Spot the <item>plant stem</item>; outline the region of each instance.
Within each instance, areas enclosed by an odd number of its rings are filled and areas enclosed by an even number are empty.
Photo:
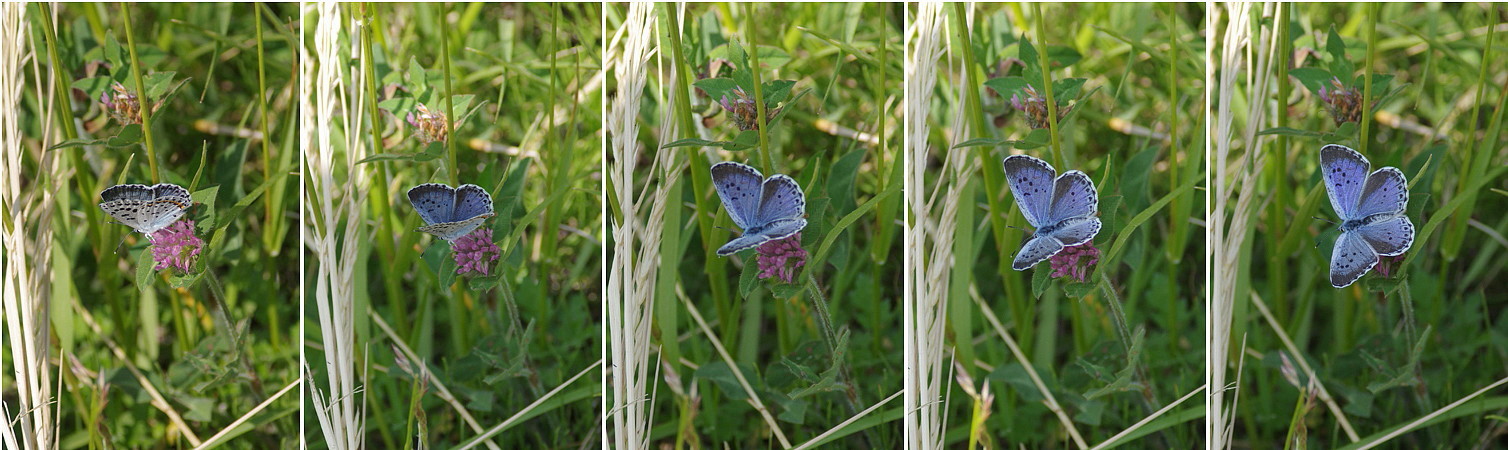
[[[1036,23],[1037,51],[1043,78],[1043,88],[1048,110],[1048,119],[1050,135],[1051,149],[1050,155],[1056,168],[1061,171],[1067,169],[1060,138],[1057,109],[1053,91],[1053,85],[1050,73],[1051,68],[1045,38],[1046,28],[1041,2],[1033,3]]]
[[[811,293],[808,297],[812,304],[819,327],[828,348],[830,356],[839,370],[839,376],[845,388],[845,404],[848,408],[850,414],[855,415],[865,408],[859,396],[848,366],[846,354],[840,354],[839,343],[840,338],[827,305],[826,300],[814,276],[807,274],[807,290]],[[877,441],[871,430],[865,429],[863,436],[872,449]]]
[[[439,12],[436,16],[441,37],[441,53],[442,67],[445,74],[444,83],[446,92],[444,101],[446,110],[445,120],[447,129],[445,143],[447,148],[448,162],[451,172],[451,184],[460,185],[460,178],[455,145],[455,126],[454,122],[455,114],[453,102],[454,92],[452,84],[453,77],[450,52],[450,42],[445,7],[442,3],[439,7]]]
[[[1370,140],[1369,131],[1373,113],[1372,103],[1373,97],[1372,86],[1377,45],[1377,38],[1376,27],[1381,3],[1369,3],[1368,7],[1367,32],[1367,41],[1368,45],[1363,89],[1361,127],[1358,139],[1361,153],[1367,154],[1368,144]]]
[[[124,3],[120,3],[131,62],[131,69],[136,87],[136,94],[140,104],[139,108],[143,135],[143,141],[146,151],[149,164],[151,179],[153,183],[159,183],[160,179],[157,167],[157,159],[154,149],[150,117],[155,105],[148,96],[145,88],[140,65],[134,40],[134,33],[132,24],[131,7]]]
[[[257,100],[260,113],[260,130],[262,134],[261,144],[264,179],[269,180],[273,177],[272,173],[274,161],[271,156],[270,147],[271,136],[268,128],[269,120],[266,99],[266,84],[264,42],[262,31],[262,9],[252,4],[255,15],[255,32],[257,48],[257,61],[258,83]],[[263,202],[265,209],[264,219],[268,229],[266,237],[272,237],[284,221],[273,213],[274,196],[270,195]]]
[[[753,99],[755,103],[757,115],[756,119],[759,138],[759,146],[765,170],[769,173],[780,173],[780,169],[776,165],[768,145],[766,116],[767,110],[762,94],[758,46],[753,43],[755,29],[754,12],[754,3],[745,3],[745,23],[744,36],[749,48],[750,67],[745,69],[751,72],[753,83]]]

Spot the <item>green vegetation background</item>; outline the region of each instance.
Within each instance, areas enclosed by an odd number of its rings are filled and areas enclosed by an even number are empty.
[[[59,177],[32,168],[31,188],[54,194],[58,214],[45,224],[53,227],[51,322],[62,389],[57,393],[61,448],[96,447],[105,443],[130,448],[186,446],[186,431],[205,440],[299,377],[297,334],[298,264],[296,157],[296,117],[291,69],[298,62],[292,44],[298,30],[294,6],[289,4],[76,4],[52,6],[35,2],[27,7],[38,73],[27,63],[22,116],[28,154],[56,153]],[[150,184],[169,181],[191,189],[196,204],[183,219],[197,221],[197,233],[207,244],[192,275],[152,272],[146,237],[116,223],[97,206],[101,190],[118,183]],[[292,446],[298,433],[296,392],[289,391],[246,424],[231,430],[231,448],[272,448]],[[157,109],[150,116],[150,133],[108,118],[99,101],[101,77],[114,77],[135,93],[134,71],[139,71]],[[242,325],[243,352],[235,359],[225,329],[215,317],[215,279],[221,284],[231,317]],[[163,411],[153,406],[141,379],[154,386],[189,429],[173,426]],[[265,112],[258,100],[259,84],[265,85]],[[126,356],[117,359],[106,342],[116,344]],[[49,150],[64,140],[78,144]],[[245,137],[266,132],[267,141]]]
[[[1100,4],[976,5],[970,17],[961,3],[944,5],[950,54],[938,63],[938,83],[932,94],[928,189],[942,181],[962,189],[972,205],[961,205],[956,224],[947,339],[956,351],[943,359],[955,361],[945,442],[961,446],[978,442],[1003,446],[1070,446],[1067,430],[1043,403],[1044,397],[1027,374],[1034,368],[1090,446],[1100,443],[1203,385],[1204,259],[1202,216],[1204,88],[1204,7],[1199,4]],[[1093,241],[1101,256],[1085,283],[1049,278],[1050,261],[1018,273],[1010,265],[1030,229],[1003,178],[1002,160],[1010,154],[1026,154],[1048,161],[1060,173],[1077,168],[1096,181],[1102,229]],[[1081,87],[1053,89],[1061,117],[1056,130],[1032,130],[1002,88],[1012,85],[1001,78],[1029,75],[1024,66],[1041,67],[1037,54],[1045,54],[1054,86],[1085,78]],[[1132,446],[1185,448],[1201,443],[1202,394],[1131,433]],[[946,150],[961,145],[979,162],[981,171],[955,179],[939,170]],[[1030,367],[1014,357],[984,312],[992,312],[1024,351]],[[958,379],[966,379],[978,393],[987,382],[995,399],[986,403],[966,395]],[[970,135],[955,137],[955,116],[969,122]],[[1037,52],[1022,54],[1024,37]],[[1027,78],[1045,95],[1041,80]]]
[[[656,7],[664,69],[650,74],[639,118],[646,152],[686,152],[686,165],[679,185],[680,204],[666,215],[665,240],[684,250],[664,256],[656,298],[655,329],[665,362],[656,383],[651,444],[749,447],[777,445],[766,421],[746,402],[747,396],[682,301],[689,301],[706,320],[793,445],[807,441],[900,391],[902,374],[899,294],[902,266],[900,222],[902,173],[899,154],[903,16],[901,4],[829,3],[755,4],[704,3],[686,5],[683,30],[668,27],[678,7],[664,2]],[[713,251],[737,235],[710,183],[709,166],[723,160],[751,164],[767,176],[785,172],[805,190],[809,224],[800,235],[809,259],[793,284],[756,279],[755,251],[719,258]],[[699,88],[688,110],[674,109],[669,80],[675,42],[680,42],[684,63],[703,78],[729,77],[732,69],[713,70],[714,58],[736,63],[725,43],[758,49],[758,81],[794,80],[789,97],[768,109],[785,108],[763,138],[776,169],[769,168],[758,146],[730,151],[714,146],[660,147],[690,137],[731,143],[739,133],[728,114]],[[900,401],[896,400],[840,431],[834,445],[889,448],[900,444]],[[838,359],[852,378],[837,375],[813,299],[826,302],[836,329],[847,331],[846,354]],[[692,117],[706,135],[684,129],[676,136],[658,135],[663,117]],[[622,29],[625,5],[610,5],[606,12],[608,30]],[[639,162],[638,181],[649,178],[648,162]],[[854,131],[869,134],[864,140],[852,138]]]

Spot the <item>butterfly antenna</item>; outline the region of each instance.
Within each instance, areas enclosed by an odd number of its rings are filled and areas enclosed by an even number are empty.
[[[119,251],[122,246],[123,246],[126,235],[122,235],[113,253],[117,256],[119,256]]]
[[[720,226],[716,226],[714,227],[720,229],[736,234],[741,235],[741,233],[737,230],[736,230],[729,228]]]
[[[1337,223],[1328,219],[1316,216],[1311,216],[1312,219],[1320,220],[1331,224],[1335,224]]]

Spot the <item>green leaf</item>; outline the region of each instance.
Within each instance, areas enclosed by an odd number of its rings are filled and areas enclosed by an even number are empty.
[[[150,290],[153,282],[154,268],[155,264],[150,251],[150,247],[146,247],[139,251],[137,255],[135,281],[140,292],[144,294]]]
[[[993,78],[984,82],[985,86],[995,91],[1003,98],[1009,98],[1014,94],[1026,88],[1029,84],[1025,78],[1018,76],[1008,76],[1010,77]]]
[[[1017,362],[1000,365],[988,375],[988,380],[1005,383],[1014,388],[1014,392],[1025,402],[1039,402],[1044,400],[1045,398],[1032,380],[1026,368]],[[1045,378],[1043,383],[1049,383]]]
[[[1053,65],[1052,69],[1062,68],[1073,65],[1082,59],[1082,55],[1075,49],[1071,47],[1058,45],[1047,45],[1047,55],[1049,60],[1049,64]]]
[[[145,77],[144,83],[147,93],[145,98],[150,99],[160,99],[163,94],[167,92],[175,75],[175,72],[158,72],[150,74]]]
[[[457,267],[454,260],[451,256],[451,249],[449,243],[440,239],[434,239],[421,256],[432,272],[436,274],[440,281],[439,285],[447,289],[453,284]]]
[[[991,147],[1011,145],[1020,142],[1005,139],[983,138],[974,138],[955,145],[953,147],[954,149],[971,147],[987,146]]]
[[[711,381],[721,389],[728,400],[741,401],[749,398],[748,394],[744,389],[734,373],[732,368],[722,361],[715,361],[701,365],[694,373],[694,377]],[[763,386],[757,371],[743,364],[739,364],[738,369],[753,389],[757,389]]]
[[[1087,78],[1066,78],[1062,79],[1054,80],[1053,85],[1054,100],[1060,104],[1065,103],[1076,96],[1082,87],[1087,82]]]
[[[866,152],[866,148],[860,147],[840,157],[834,164],[830,172],[827,188],[827,192],[837,210],[841,212],[851,211],[857,206],[855,195],[855,181]]]
[[[378,108],[389,111],[390,113],[399,118],[404,118],[409,113],[416,109],[417,102],[415,98],[411,97],[394,97],[378,103]]]
[[[217,222],[214,206],[218,195],[219,186],[215,185],[192,193],[191,198],[196,203],[202,204],[204,213],[201,220],[197,225],[198,229],[203,230],[213,230]]]
[[[758,271],[756,267],[751,265],[745,265],[740,274],[739,285],[739,298],[748,299],[753,292],[760,284],[756,276]]]
[[[789,95],[791,89],[797,83],[793,80],[772,80],[761,85],[761,95],[765,98],[766,109],[777,105]]]
[[[55,150],[64,148],[102,145],[108,148],[123,148],[132,146],[141,143],[143,138],[142,128],[140,124],[131,124],[123,127],[119,133],[115,136],[99,139],[88,139],[80,138],[68,140],[50,147],[48,150]]]
[[[111,87],[113,80],[107,76],[97,76],[99,77],[86,78],[77,80],[71,84],[71,87],[85,92],[91,101],[98,101],[102,95],[112,90]]]
[[[767,45],[756,45],[754,47],[761,65],[777,69],[784,66],[792,59],[790,55],[778,47]],[[740,60],[748,59],[747,50],[740,45],[725,44],[712,50],[708,55],[708,59],[715,59],[722,58],[734,63],[739,70],[744,70],[746,66],[738,64]],[[736,47],[738,55],[730,55],[730,47]]]
[[[1064,285],[1064,289],[1065,295],[1071,298],[1082,298],[1090,294],[1096,289],[1097,285],[1091,283],[1071,282]],[[1036,271],[1049,271],[1050,267],[1041,267],[1040,264]]]
[[[1021,140],[1014,143],[1015,148],[1025,150],[1029,150],[1047,146],[1050,142],[1050,130],[1046,128],[1035,129],[1030,132]]]
[[[1341,79],[1343,83],[1351,80],[1351,74],[1355,71],[1354,67],[1346,56],[1346,46],[1345,42],[1338,33],[1334,24],[1332,23],[1329,29],[1326,45],[1327,51],[1331,59],[1329,66],[1331,73]],[[1350,84],[1346,87],[1355,87],[1358,85]]]
[[[1050,272],[1046,270],[1033,270],[1032,285],[1033,297],[1040,299],[1042,295],[1051,284]]]
[[[1289,71],[1289,75],[1297,80],[1310,91],[1317,95],[1320,88],[1328,86],[1330,82],[1334,77],[1329,71],[1319,68],[1304,67],[1293,69]]]
[[[414,98],[418,98],[424,95],[429,88],[426,70],[423,66],[419,64],[415,56],[411,56],[408,65],[408,74],[410,91]]]
[[[738,97],[734,92],[738,87],[735,81],[729,78],[707,78],[692,83],[693,86],[704,91],[713,102],[720,102],[721,99],[726,98],[732,99]]]

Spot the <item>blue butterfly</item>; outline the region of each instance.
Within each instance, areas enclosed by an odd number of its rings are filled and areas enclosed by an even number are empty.
[[[1006,158],[1003,163],[1010,190],[1027,221],[1035,229],[1031,237],[1017,254],[1011,266],[1017,271],[1025,270],[1055,255],[1066,247],[1081,245],[1092,240],[1101,229],[1102,223],[1097,217],[1097,193],[1092,180],[1081,171],[1073,170],[1057,175],[1053,167],[1041,159],[1023,155],[1014,155]]]
[[[1330,281],[1336,289],[1349,286],[1379,263],[1380,256],[1398,256],[1410,248],[1414,238],[1414,226],[1404,214],[1408,200],[1407,181],[1402,172],[1393,167],[1384,167],[1368,174],[1370,163],[1364,156],[1352,149],[1341,145],[1326,145],[1320,151],[1321,167],[1325,184],[1332,206],[1342,222],[1340,226],[1341,233],[1333,247],[1330,268]]]
[[[786,238],[802,230],[806,225],[804,195],[798,183],[785,174],[777,174],[766,179],[757,169],[737,162],[722,162],[711,167],[711,174],[717,193],[733,221],[742,231],[742,235],[721,246],[715,253],[720,256],[727,256],[775,240]]]
[[[407,194],[409,199],[427,225],[417,229],[451,242],[470,233],[478,227],[488,218],[495,216],[492,199],[487,191],[476,185],[466,184],[454,189],[444,184],[428,183],[412,187]]]
[[[193,204],[189,190],[177,185],[166,183],[160,183],[150,186],[135,184],[115,185],[101,192],[101,209],[120,223],[128,226],[141,233],[149,235],[172,224],[185,214]]]

